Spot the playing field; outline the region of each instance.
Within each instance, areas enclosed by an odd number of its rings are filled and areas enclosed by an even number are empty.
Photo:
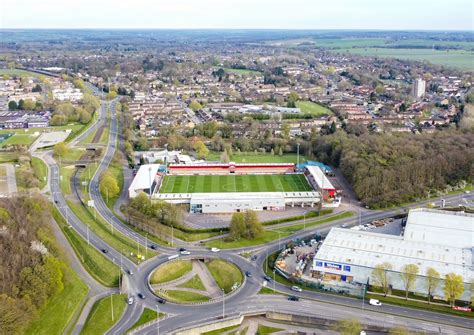
[[[312,189],[303,174],[287,174],[285,175],[275,174],[273,175],[237,175],[209,176],[165,176],[162,185],[160,189],[160,193],[203,193],[226,192],[288,192],[311,191]]]

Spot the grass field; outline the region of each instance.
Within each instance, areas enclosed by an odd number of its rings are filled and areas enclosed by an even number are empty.
[[[335,49],[334,52],[352,53],[367,56],[375,56],[387,58],[396,58],[417,61],[426,61],[438,65],[442,65],[463,70],[468,70],[472,71],[474,67],[474,53],[466,50],[443,50],[421,49],[381,48],[346,48],[344,49]]]
[[[181,260],[173,262],[167,263],[157,268],[152,274],[150,278],[150,284],[161,284],[170,281],[174,280],[181,277],[192,270],[192,263],[188,260]]]
[[[212,275],[216,282],[219,287],[224,290],[225,294],[231,292],[234,284],[237,283],[241,284],[243,280],[243,276],[239,268],[233,264],[219,259],[214,259],[206,264],[209,271]]]
[[[315,117],[320,117],[326,115],[331,115],[333,114],[331,110],[319,104],[309,101],[300,101],[296,102],[296,107],[301,109],[302,114],[309,114]]]
[[[112,297],[108,296],[96,302],[93,306],[81,333],[83,335],[89,335],[104,334],[118,321],[119,321],[126,307],[126,296],[124,295],[113,294]],[[113,313],[114,317],[112,320],[112,305],[113,307]]]
[[[164,316],[164,313],[160,313],[159,316],[156,311],[149,308],[145,307],[140,317],[137,321],[132,327],[127,330],[127,333],[134,329],[135,329],[147,323],[160,317]]]
[[[31,163],[34,173],[40,184],[39,187],[41,189],[45,187],[47,182],[48,167],[47,166],[42,160],[36,157],[32,157]]]
[[[185,291],[172,290],[168,290],[165,295],[167,299],[168,300],[179,303],[180,302],[203,302],[208,301],[211,299],[210,298],[204,295],[197,293]]]
[[[206,289],[199,276],[199,275],[196,274],[196,275],[186,282],[176,287],[183,288],[190,288],[205,291]]]
[[[226,192],[288,192],[311,191],[312,189],[303,174],[294,174],[280,175],[276,174],[274,175],[247,175],[199,176],[165,176],[162,185],[160,189],[160,193],[203,193]]]

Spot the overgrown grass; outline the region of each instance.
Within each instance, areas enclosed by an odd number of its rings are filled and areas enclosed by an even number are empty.
[[[271,153],[257,153],[252,152],[246,153],[240,153],[234,152],[231,156],[231,161],[238,163],[297,163],[297,154],[290,154],[276,155],[278,154],[271,155]],[[221,152],[211,152],[206,159],[209,161],[220,161]],[[299,158],[299,162],[303,163],[307,161],[307,157],[300,154]]]
[[[150,278],[150,284],[160,284],[168,282],[176,279],[181,277],[192,270],[192,265],[191,261],[187,260],[177,260],[179,261],[170,262],[163,265],[157,268],[152,274]]]
[[[262,287],[258,294],[276,295],[286,295],[282,293],[274,290],[268,287]]]
[[[86,241],[79,236],[73,229],[68,227],[65,220],[55,207],[52,207],[52,213],[53,217],[61,229],[71,245],[82,264],[89,274],[104,286],[113,287],[118,285],[119,271],[119,267],[114,264],[93,247],[88,245]]]
[[[307,220],[311,218],[318,217],[330,214],[334,211],[331,209],[324,209],[320,211],[320,212],[316,210],[306,213],[306,215],[300,215],[289,217],[278,219],[267,221],[262,222],[262,224],[266,226],[278,224],[288,222],[306,219]]]
[[[98,301],[94,304],[82,330],[81,335],[89,335],[105,334],[115,323],[119,321],[126,308],[126,296],[124,295],[113,294]]]
[[[109,208],[112,209],[115,203],[120,196],[121,193],[123,188],[124,180],[123,167],[119,159],[116,153],[116,155],[109,166],[107,170],[117,181],[120,190],[117,196],[107,198],[106,196],[102,195],[104,201]]]
[[[281,232],[282,233],[287,233],[292,234],[301,230],[315,226],[346,218],[348,218],[354,215],[354,213],[350,212],[344,212],[339,214],[338,214],[331,217],[319,220],[315,220],[307,221],[306,224],[300,224],[287,226],[283,227],[279,227],[271,228]]]
[[[232,291],[232,288],[235,283],[241,284],[243,280],[243,276],[239,268],[233,264],[220,259],[216,259],[211,261],[206,264],[208,269],[212,275],[216,282],[219,287],[224,290],[225,293],[228,293]]]

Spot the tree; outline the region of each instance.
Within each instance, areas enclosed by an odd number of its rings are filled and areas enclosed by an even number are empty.
[[[194,111],[201,110],[203,108],[201,104],[198,101],[194,100],[190,103],[189,108],[192,109]]]
[[[279,148],[278,155],[281,156],[283,155],[283,150],[281,146]]]
[[[342,335],[359,335],[362,329],[362,326],[359,320],[355,319],[343,319],[345,320],[340,320],[336,322],[333,328],[335,331]]]
[[[229,156],[227,152],[227,150],[224,150],[221,155],[220,160],[223,163],[229,163]]]
[[[434,268],[430,267],[426,269],[426,274],[425,278],[427,291],[428,299],[428,303],[430,304],[433,293],[437,288],[439,286],[440,280],[440,275]]]
[[[42,92],[42,89],[40,85],[38,84],[37,84],[32,88],[32,92]]]
[[[389,269],[390,271],[392,269],[392,265],[388,262],[384,262],[384,263],[376,265],[373,271],[372,272],[372,277],[375,284],[377,286],[381,287],[384,293],[384,296],[387,296],[388,293],[390,288]]]
[[[110,172],[106,171],[101,176],[99,185],[99,189],[103,196],[104,197],[105,197],[107,201],[112,198],[114,198],[119,195],[120,191],[117,180]]]
[[[445,278],[445,280],[444,291],[446,300],[450,303],[450,306],[454,306],[455,300],[459,298],[463,293],[464,292],[464,288],[463,279],[461,275],[458,275],[454,273],[448,273]]]
[[[410,289],[412,289],[416,281],[418,272],[419,272],[419,267],[415,264],[407,264],[402,267],[401,272],[401,277],[404,284],[406,300],[408,300],[408,293]]]
[[[16,110],[18,109],[18,105],[16,101],[12,100],[13,101],[9,101],[8,105],[8,109],[11,110]]]
[[[233,213],[229,229],[230,231],[229,233],[231,238],[235,241],[240,239],[244,234],[246,228],[245,223],[244,213],[238,212],[237,213]]]
[[[111,100],[117,97],[117,95],[118,95],[116,91],[109,91],[107,95],[107,99],[110,100]]]
[[[209,150],[202,141],[198,140],[194,145],[194,150],[195,150],[198,157],[198,158],[203,159],[205,159],[209,153]]]
[[[68,149],[67,145],[63,142],[59,142],[61,143],[57,143],[53,148],[54,156],[61,159],[65,156],[68,150]]]
[[[281,126],[282,138],[287,139],[289,138],[290,130],[290,125],[287,123],[283,123]]]

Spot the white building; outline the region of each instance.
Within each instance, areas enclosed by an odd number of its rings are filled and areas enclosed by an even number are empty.
[[[364,284],[368,281],[372,282],[372,272],[376,265],[386,262],[391,263],[392,269],[389,273],[390,283],[394,289],[404,290],[403,282],[400,275],[403,266],[409,264],[416,264],[419,268],[418,276],[413,291],[422,294],[426,294],[424,277],[428,268],[434,268],[442,278],[449,273],[455,273],[462,276],[466,289],[462,299],[470,299],[470,294],[467,289],[474,278],[474,215],[469,214],[427,209],[416,209],[409,212],[404,236],[399,236],[337,228],[332,229],[315,255],[311,272],[313,276],[327,282],[340,282]],[[443,297],[443,282],[434,294]]]
[[[145,165],[141,165],[129,188],[129,197],[132,198],[136,197],[139,193],[144,192],[147,194],[153,194],[155,189],[156,185],[157,174],[160,166],[160,164],[149,164]]]
[[[83,93],[79,90],[81,89],[73,88],[69,88],[65,89],[52,89],[53,99],[61,101],[68,101],[75,102],[81,100],[83,97]]]
[[[420,98],[424,96],[426,88],[426,83],[423,79],[419,78],[415,80],[413,84],[413,96],[416,98]]]

